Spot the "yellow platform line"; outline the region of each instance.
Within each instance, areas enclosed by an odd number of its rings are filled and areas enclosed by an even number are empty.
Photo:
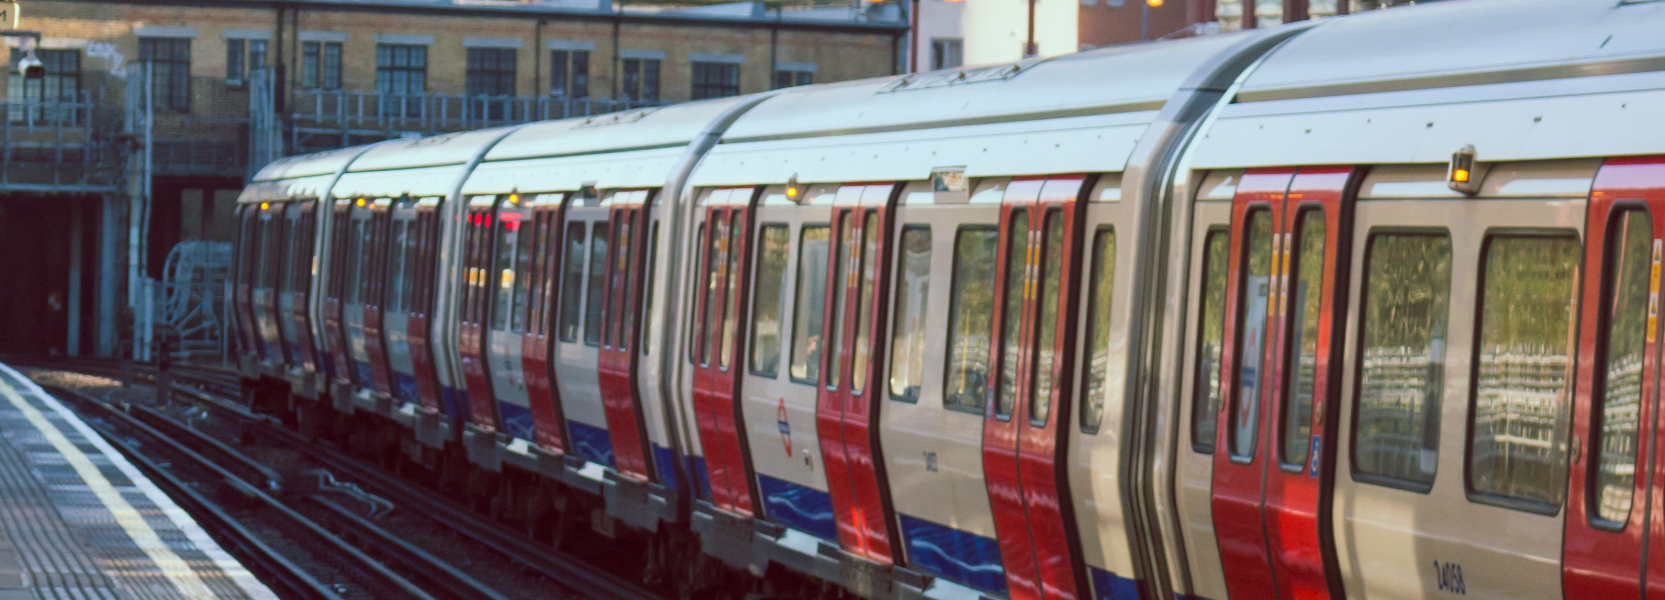
[[[146,553],[150,559],[174,585],[183,597],[195,600],[215,600],[216,596],[189,565],[168,547],[156,532],[109,481],[92,461],[35,407],[30,404],[9,384],[0,377],[0,393],[15,407],[22,412],[27,419],[68,462],[109,511],[139,549]]]

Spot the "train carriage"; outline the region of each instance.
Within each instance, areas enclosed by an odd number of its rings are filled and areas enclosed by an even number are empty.
[[[1649,553],[1652,523],[1665,518],[1655,453],[1658,273],[1665,229],[1652,212],[1665,198],[1665,5],[1639,2],[1463,0],[1248,32],[1105,49],[1058,58],[803,88],[286,159],[264,170],[243,196],[234,294],[243,370],[260,394],[332,398],[335,408],[381,415],[428,449],[422,460],[470,470],[475,496],[536,531],[551,514],[580,510],[602,531],[616,520],[650,539],[650,553],[691,551],[804,593],[875,598],[1600,597],[1641,594],[1662,561]],[[676,585],[703,593],[720,588],[691,568]]]

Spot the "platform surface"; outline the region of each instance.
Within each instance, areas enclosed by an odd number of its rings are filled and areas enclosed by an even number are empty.
[[[0,600],[120,600],[223,599],[276,600],[276,596],[219,546],[192,518],[65,406],[15,370],[0,363]]]

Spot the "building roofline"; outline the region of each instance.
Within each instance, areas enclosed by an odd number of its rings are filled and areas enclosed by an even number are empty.
[[[493,3],[489,0],[439,0],[418,4],[403,0],[230,0],[234,3],[271,9],[288,8],[361,12],[450,15],[476,17],[520,17],[545,19],[556,18],[582,21],[621,22],[634,24],[699,25],[726,27],[901,35],[911,29],[907,21],[873,21],[867,22],[812,19],[793,19],[781,14],[760,18],[676,12],[647,13],[612,10],[590,10],[514,2]],[[227,0],[125,0],[129,4],[187,6],[227,8]],[[74,2],[94,2],[107,5],[111,0],[68,0]]]

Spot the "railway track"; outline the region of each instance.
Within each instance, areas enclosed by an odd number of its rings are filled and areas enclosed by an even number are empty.
[[[657,593],[529,538],[524,532],[494,522],[439,492],[408,482],[374,465],[294,432],[272,418],[254,413],[240,403],[240,390],[221,374],[207,369],[187,368],[170,370],[172,398],[213,414],[301,455],[340,479],[355,481],[377,497],[397,499],[399,509],[414,513],[474,543],[497,550],[503,556],[581,596],[595,600],[658,600]],[[300,526],[303,530],[330,535],[335,541],[317,542],[360,561],[380,556],[389,567],[369,567],[370,575],[346,576],[324,569],[325,576],[308,576],[306,560],[284,559],[285,549],[262,543],[237,520],[241,515],[198,495],[185,501],[194,514],[210,514],[209,524],[231,542],[221,540],[300,598],[505,598],[458,568],[401,539],[344,506],[318,495],[309,496],[301,506],[284,506],[298,518],[316,517],[315,527]],[[268,507],[277,502],[276,492],[305,484],[286,481],[282,474],[165,411],[138,404],[115,406],[79,392],[55,387],[50,391],[67,397],[85,415],[105,416],[137,433],[113,430],[106,422],[100,431],[159,480],[173,475],[122,441],[127,434],[148,438],[208,470],[242,496]],[[156,381],[153,368],[135,367],[125,375],[120,366],[88,360],[47,362],[33,359],[11,359],[16,364],[108,377],[128,375],[140,380]],[[356,591],[379,589],[386,595],[357,596]],[[188,492],[192,486],[173,480]],[[164,485],[177,497],[179,489]]]

